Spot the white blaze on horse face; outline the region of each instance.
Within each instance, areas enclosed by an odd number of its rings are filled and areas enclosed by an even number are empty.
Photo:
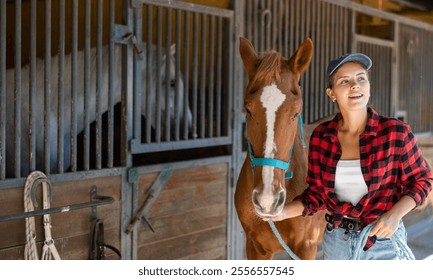
[[[262,106],[266,109],[266,139],[264,153],[264,157],[269,158],[274,158],[276,149],[276,146],[274,140],[274,132],[275,128],[276,112],[286,99],[286,95],[281,92],[275,84],[271,84],[271,85],[264,87],[261,97]],[[262,170],[262,176],[265,194],[272,194],[273,173],[274,167],[268,166],[264,166]],[[266,203],[265,205],[271,205],[273,202],[273,198],[272,201],[269,201],[270,204]],[[263,197],[267,197],[266,195]]]

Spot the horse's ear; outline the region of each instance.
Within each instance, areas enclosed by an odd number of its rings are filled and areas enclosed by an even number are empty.
[[[176,52],[176,43],[173,43],[170,47],[170,54],[173,58],[175,56]]]
[[[251,79],[254,74],[255,74],[257,61],[258,57],[256,52],[253,46],[249,40],[243,37],[240,37],[240,44],[239,51],[245,67],[245,69],[250,79]]]
[[[307,38],[300,46],[293,56],[288,61],[290,68],[292,72],[298,75],[302,74],[308,67],[311,61],[313,55],[314,49],[313,43],[311,39]]]

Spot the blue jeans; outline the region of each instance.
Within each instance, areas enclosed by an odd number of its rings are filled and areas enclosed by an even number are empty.
[[[356,250],[361,250],[360,255],[360,260],[396,260],[405,259],[401,249],[394,240],[387,238],[378,238],[373,246],[366,251],[361,248],[356,248],[360,236],[360,232],[350,231],[346,233],[346,230],[342,228],[333,229],[331,224],[328,223],[325,229],[322,246],[325,260],[351,260]],[[402,221],[401,220],[399,226],[394,235],[407,244],[407,233]],[[362,244],[363,247],[366,244]]]

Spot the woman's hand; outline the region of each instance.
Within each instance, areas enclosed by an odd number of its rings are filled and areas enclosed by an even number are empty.
[[[285,205],[282,211],[279,215],[272,217],[263,217],[263,220],[266,221],[271,220],[275,222],[284,220],[290,218],[302,215],[304,208],[302,202],[295,200]]]
[[[391,238],[391,237],[397,229],[399,225],[400,219],[400,218],[395,215],[390,214],[390,212],[388,212],[384,214],[377,220],[370,233],[370,236],[373,236],[385,238]]]
[[[263,217],[263,221],[266,221],[271,220],[275,222],[284,220],[286,219],[285,212],[285,208],[288,206],[286,206],[280,214],[276,216],[272,217]]]
[[[376,235],[377,237],[390,238],[398,228],[400,220],[411,210],[416,206],[415,202],[411,197],[407,196],[403,196],[389,211],[385,213],[377,220],[370,233],[370,237]]]

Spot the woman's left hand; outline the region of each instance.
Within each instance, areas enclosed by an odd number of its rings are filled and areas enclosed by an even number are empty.
[[[390,238],[398,228],[400,220],[412,209],[416,206],[415,202],[411,197],[407,196],[403,196],[390,210],[382,215],[376,222],[371,231],[370,236],[382,237],[385,238]]]
[[[399,225],[400,219],[400,217],[396,217],[396,215],[392,215],[392,213],[388,212],[384,214],[377,220],[370,233],[370,236],[373,236],[385,238],[391,238],[391,237],[397,229]]]

